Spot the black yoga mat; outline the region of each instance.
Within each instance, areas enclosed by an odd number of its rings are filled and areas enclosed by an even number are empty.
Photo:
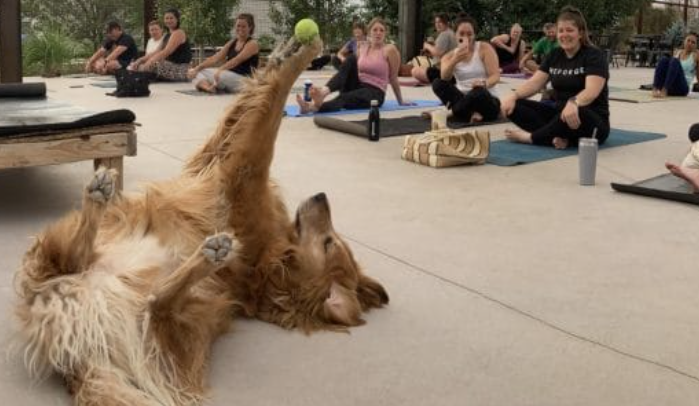
[[[386,118],[380,120],[380,137],[388,137],[423,133],[431,129],[431,120],[418,116],[407,116],[398,118]],[[363,137],[367,137],[367,130],[368,120],[347,121],[335,117],[323,116],[314,116],[314,122],[317,126]],[[448,127],[453,129],[496,124],[507,122],[509,120],[501,119],[496,121],[488,122],[470,123],[458,121],[451,118],[448,121]]]
[[[124,109],[101,112],[92,111],[64,102],[47,99],[19,98],[0,98],[0,137],[18,136],[28,133],[59,131],[106,125],[131,123],[136,120],[133,111]]]
[[[638,182],[631,184],[610,183],[613,189],[620,192],[676,201],[699,205],[699,194],[694,194],[692,188],[686,181],[668,173]]]
[[[0,84],[0,98],[42,98],[46,96],[46,87],[45,83],[42,82],[38,83],[12,83]]]

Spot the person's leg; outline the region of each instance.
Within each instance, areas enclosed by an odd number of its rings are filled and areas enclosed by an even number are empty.
[[[664,87],[671,58],[663,57],[657,64],[654,72],[653,87],[653,97],[659,97],[661,92]]]
[[[377,100],[381,106],[385,98],[385,93],[381,90],[372,86],[363,85],[359,88],[348,92],[342,92],[334,99],[323,103],[320,107],[318,111],[323,112],[338,111],[342,109],[366,109],[370,107],[372,100]]]
[[[311,67],[310,65],[309,70],[319,70],[321,69],[331,61],[331,56],[329,55],[323,55],[317,58],[315,58],[311,63]]]
[[[508,64],[501,67],[501,69],[502,73],[507,74],[512,74],[519,73],[520,71],[519,66],[519,62],[515,60]]]
[[[699,169],[695,169],[677,165],[670,162],[666,162],[666,167],[672,174],[685,180],[692,186],[694,193],[699,193]]]
[[[667,69],[667,73],[664,84],[664,88],[668,96],[685,96],[689,93],[689,89],[680,61],[676,58],[672,58]]]
[[[498,98],[493,97],[487,89],[483,87],[477,87],[464,95],[464,97],[453,106],[454,115],[458,117],[462,117],[470,116],[469,121],[492,121],[498,118],[500,114],[500,102]]]
[[[346,57],[344,62],[340,66],[338,72],[324,85],[332,92],[339,91],[339,92],[355,90],[360,87],[358,72],[357,57],[353,54],[351,54]]]
[[[234,93],[238,91],[242,85],[243,80],[244,76],[231,71],[225,71],[220,74],[218,83],[217,84],[217,89],[223,91],[227,93]]]
[[[93,67],[93,71],[98,74],[102,75],[106,74],[106,62],[104,58],[99,58],[94,62]]]
[[[340,59],[340,58],[335,55],[333,55],[331,59],[331,63],[333,67],[337,70],[339,70],[342,64],[342,62]]]
[[[557,117],[558,111],[554,106],[526,99],[517,100],[514,110],[508,117],[514,124],[518,126],[521,130],[514,130],[508,129],[505,134],[510,140],[518,142],[531,143],[531,133],[545,126],[555,117]]]
[[[157,78],[168,81],[181,81],[183,82],[188,81],[187,75],[187,71],[189,68],[189,64],[176,64],[169,61],[165,60],[154,63],[154,68]]]
[[[464,96],[462,92],[452,83],[448,81],[442,80],[441,78],[435,80],[432,84],[432,88],[434,93],[440,100],[448,109],[452,109],[454,105],[461,100]],[[470,114],[468,118],[459,118],[466,121],[470,120]]]
[[[198,72],[192,82],[197,90],[208,92],[215,92],[215,88],[213,86],[214,76],[216,69],[212,68],[207,68]]]
[[[560,117],[560,112],[544,126],[532,133],[532,142],[537,145],[552,145],[559,149],[563,149],[571,145],[577,145],[579,138],[586,137],[591,137],[594,133],[600,145],[604,143],[609,136],[610,128],[609,121],[598,114],[588,107],[579,107],[580,126],[576,129],[571,129]]]
[[[318,111],[325,101],[325,98],[331,93],[337,91],[341,93],[350,91],[360,88],[360,83],[358,73],[357,58],[353,53],[346,57],[339,70],[327,83],[325,86],[319,88],[314,86],[310,89],[309,93],[313,102],[307,102],[297,96],[297,102],[300,107],[302,112],[309,112]]]

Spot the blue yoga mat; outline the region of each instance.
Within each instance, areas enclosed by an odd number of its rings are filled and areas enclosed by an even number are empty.
[[[499,140],[491,143],[490,148],[490,154],[487,160],[488,163],[500,166],[512,166],[553,159],[574,155],[578,153],[577,148],[568,148],[564,150],[558,150],[552,147],[544,146],[537,146],[512,142],[508,140]],[[604,144],[600,146],[600,149],[604,149],[627,145],[666,138],[665,134],[631,131],[616,129],[612,129],[608,138]]]
[[[386,100],[379,110],[382,111],[392,111],[413,109],[420,108],[426,108],[437,107],[441,105],[441,102],[437,100],[411,100],[416,104],[411,106],[400,106],[396,100]],[[333,112],[319,113],[300,114],[299,107],[298,105],[287,105],[285,108],[286,117],[311,117],[315,115],[340,115],[353,114],[368,113],[370,109],[342,110]]]

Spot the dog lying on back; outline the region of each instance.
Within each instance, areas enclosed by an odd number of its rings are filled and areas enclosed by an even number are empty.
[[[363,274],[347,245],[333,229],[328,201],[323,193],[302,202],[293,221],[268,175],[285,102],[293,82],[321,49],[319,40],[303,47],[292,39],[271,56],[267,67],[247,86],[212,136],[188,162],[180,178],[149,185],[142,196],[128,196],[115,193],[115,173],[101,168],[85,189],[82,210],[71,213],[43,231],[26,254],[16,280],[20,300],[17,307],[26,366],[36,376],[56,372],[64,376],[77,405],[195,405],[204,398],[208,363],[212,342],[228,328],[234,315],[254,317],[291,329],[296,327],[308,332],[320,329],[341,329],[362,324],[361,313],[389,302],[383,286]]]

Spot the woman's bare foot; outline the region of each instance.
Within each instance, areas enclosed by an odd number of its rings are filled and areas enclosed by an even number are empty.
[[[667,91],[664,89],[653,89],[652,96],[652,97],[657,98],[663,98],[667,97]]]
[[[568,140],[564,138],[558,137],[554,137],[552,143],[555,149],[557,149],[562,150],[567,148],[569,144]]]
[[[521,130],[506,129],[504,134],[507,139],[511,141],[520,143],[531,144],[532,142],[531,137],[531,133]]]
[[[201,91],[213,94],[216,93],[216,88],[206,80],[201,80],[196,86],[197,89]]]
[[[318,87],[312,86],[309,91],[310,96],[315,107],[318,108],[323,104],[325,98],[330,94],[330,89],[326,86]]]
[[[685,180],[693,187],[695,193],[699,193],[699,169],[695,169],[681,166],[670,162],[666,162],[665,166],[672,174]]]
[[[300,109],[300,113],[303,114],[313,113],[317,111],[319,111],[318,110],[314,104],[315,103],[305,101],[302,95],[298,94],[296,96],[296,100],[298,104]]]
[[[476,123],[481,122],[483,121],[483,117],[480,113],[476,112],[475,111],[472,115],[470,122],[471,123]]]

